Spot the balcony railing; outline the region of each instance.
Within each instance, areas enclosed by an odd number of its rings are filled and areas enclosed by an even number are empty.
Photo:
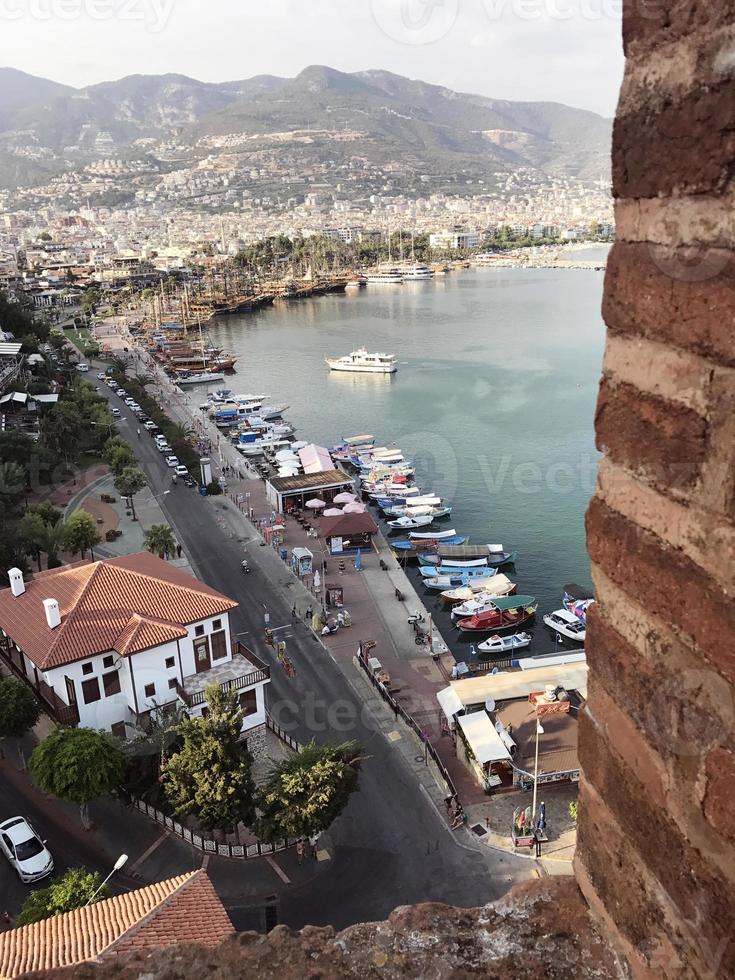
[[[218,682],[220,689],[225,692],[242,690],[263,682],[270,680],[270,667],[240,642],[233,642],[233,654],[242,658],[252,664],[255,669],[239,676]],[[181,700],[189,707],[195,707],[206,703],[206,690],[187,692],[181,684],[177,683],[176,691]]]
[[[71,727],[75,727],[79,724],[80,718],[77,705],[67,705],[48,684],[41,680],[37,681],[27,675],[23,668],[12,658],[7,640],[0,642],[0,659],[21,680],[27,684],[40,700],[45,711],[60,725]]]

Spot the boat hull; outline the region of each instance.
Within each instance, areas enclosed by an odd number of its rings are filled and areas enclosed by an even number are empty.
[[[396,373],[397,369],[396,365],[387,365],[383,366],[375,365],[368,365],[370,366],[351,364],[340,364],[337,360],[327,359],[326,362],[331,371],[350,373],[360,373],[379,374],[383,375]]]

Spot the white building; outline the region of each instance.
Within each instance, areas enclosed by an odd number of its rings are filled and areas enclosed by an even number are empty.
[[[480,243],[480,237],[478,233],[473,231],[454,231],[444,230],[444,231],[430,234],[429,241],[430,248],[440,250],[466,250],[478,247]]]
[[[122,737],[130,737],[146,716],[160,707],[179,700],[193,718],[207,711],[205,689],[214,682],[237,693],[244,715],[243,734],[251,751],[257,754],[265,739],[266,711],[265,686],[270,682],[270,668],[230,636],[229,614],[238,604],[152,554],[143,553],[110,560],[81,562],[36,574],[27,583],[18,568],[9,570],[10,588],[0,591],[0,660],[31,686],[50,715],[61,724],[108,730]]]

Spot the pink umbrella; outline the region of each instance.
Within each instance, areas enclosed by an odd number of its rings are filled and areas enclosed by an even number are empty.
[[[367,509],[365,505],[357,502],[353,502],[348,504],[344,508],[344,513],[355,514],[361,513],[365,513]]]
[[[334,503],[339,504],[346,504],[354,502],[357,498],[355,494],[352,494],[347,492],[343,492],[334,497]]]
[[[322,512],[324,516],[330,517],[335,516],[340,516],[344,513],[341,509],[337,508],[330,508]]]
[[[326,503],[320,499],[316,498],[306,502],[305,506],[310,509],[317,510],[322,509],[326,507]]]

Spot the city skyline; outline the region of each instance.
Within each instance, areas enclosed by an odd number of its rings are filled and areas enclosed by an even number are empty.
[[[0,64],[79,88],[133,74],[181,74],[207,82],[239,80],[263,73],[291,77],[315,63],[349,72],[382,69],[460,91],[501,99],[558,102],[612,116],[623,66],[619,18],[612,0],[389,0],[360,0],[346,9],[335,0],[312,0],[306,9],[291,0],[275,0],[265,8],[237,9],[215,1],[209,21],[202,21],[203,5],[195,0],[20,0],[12,5],[0,4]]]

